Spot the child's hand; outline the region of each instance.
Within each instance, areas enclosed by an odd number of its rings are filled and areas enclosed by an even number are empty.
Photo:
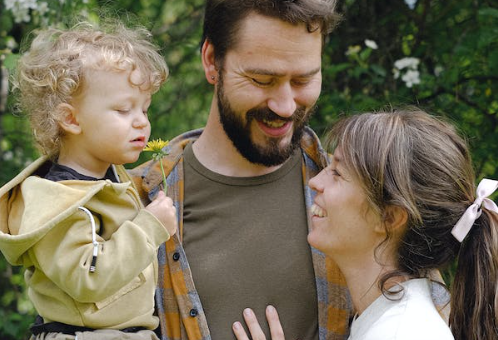
[[[171,199],[165,195],[164,191],[160,191],[156,197],[150,204],[145,207],[145,209],[154,215],[165,227],[170,235],[171,236],[175,234],[177,229],[177,225],[176,210]]]

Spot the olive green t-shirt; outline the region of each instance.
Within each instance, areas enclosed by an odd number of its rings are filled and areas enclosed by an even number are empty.
[[[318,320],[316,286],[310,248],[307,242],[308,231],[303,189],[301,162],[302,156],[299,149],[279,170],[266,175],[254,177],[228,177],[212,172],[197,162],[190,143],[185,150],[185,154],[184,246],[194,281],[202,303],[213,340],[235,339],[231,327],[234,321],[243,321],[242,312],[247,306],[254,310],[269,340],[270,335],[265,316],[265,309],[268,304],[276,306],[287,339],[318,340]]]

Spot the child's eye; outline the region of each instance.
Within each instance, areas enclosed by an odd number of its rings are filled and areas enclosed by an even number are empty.
[[[119,110],[115,110],[119,113],[123,115],[125,115],[131,112],[131,109],[117,109]]]

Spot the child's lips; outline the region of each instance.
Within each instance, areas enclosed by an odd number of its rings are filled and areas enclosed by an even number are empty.
[[[142,148],[142,149],[145,148],[146,144],[146,140],[144,136],[141,136],[136,138],[132,140],[131,139],[131,143]]]

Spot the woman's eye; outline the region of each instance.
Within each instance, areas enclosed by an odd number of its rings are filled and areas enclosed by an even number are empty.
[[[332,169],[331,167],[330,171],[333,176],[339,176],[340,178],[341,174],[335,169]]]

